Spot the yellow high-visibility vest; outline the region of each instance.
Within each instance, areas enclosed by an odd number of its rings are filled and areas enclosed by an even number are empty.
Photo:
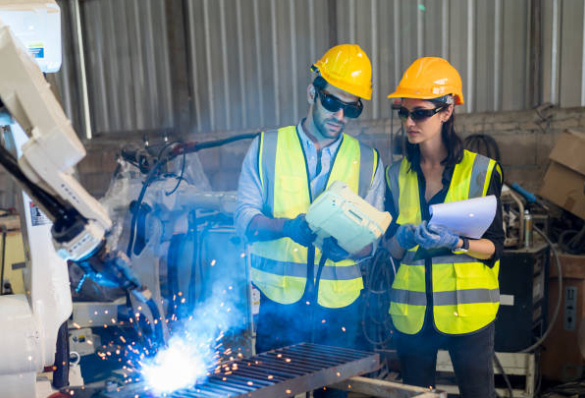
[[[296,126],[290,126],[261,134],[258,164],[259,175],[265,199],[264,214],[274,218],[293,218],[302,213],[306,213],[313,200],[311,192],[306,159]],[[288,238],[283,238],[275,240],[252,243],[252,281],[269,299],[282,304],[296,303],[303,295],[307,279],[307,257],[308,249]],[[378,161],[377,152],[350,136],[343,134],[342,141],[335,156],[328,179],[327,188],[333,182],[339,180],[344,181],[351,189],[364,198],[372,184]],[[349,305],[357,299],[363,286],[362,274],[358,265],[354,260],[345,260],[338,262],[327,260],[322,271],[318,295],[318,304],[328,308],[341,308]],[[322,254],[317,247],[315,254],[314,276]]]
[[[432,284],[433,316],[436,329],[444,334],[467,334],[478,330],[492,322],[495,318],[499,307],[499,260],[491,268],[479,260],[465,254],[452,254],[432,258]],[[418,246],[406,252],[392,286],[392,297],[389,311],[395,327],[401,332],[408,334],[414,334],[420,331],[424,323],[427,304],[425,277],[425,259],[414,259]],[[444,203],[485,196],[495,167],[501,179],[501,171],[495,161],[484,156],[465,150],[463,160],[455,166],[451,182]],[[386,169],[386,179],[398,214],[397,223],[401,225],[410,223],[417,226],[421,221],[421,211],[417,171],[411,170],[411,163],[405,157],[401,162],[397,162]]]

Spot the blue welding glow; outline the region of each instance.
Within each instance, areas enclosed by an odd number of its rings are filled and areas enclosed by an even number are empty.
[[[78,286],[76,287],[75,292],[78,293],[80,292],[83,285],[87,277],[87,274],[84,274],[80,281],[78,282]]]
[[[183,339],[175,338],[170,343],[167,349],[159,352],[151,362],[143,365],[142,372],[145,380],[154,392],[161,393],[169,393],[179,389],[193,386],[195,382],[205,377],[208,367],[213,364],[212,357],[209,348],[202,346],[195,346],[191,343]]]
[[[216,285],[209,299],[200,305],[197,305],[192,315],[179,325],[174,325],[172,335],[166,347],[159,349],[154,357],[140,359],[140,371],[149,388],[158,393],[171,393],[179,389],[191,387],[195,384],[204,381],[209,373],[213,372],[219,363],[223,347],[222,339],[225,333],[245,327],[241,324],[242,314],[228,298],[227,292],[232,289]]]

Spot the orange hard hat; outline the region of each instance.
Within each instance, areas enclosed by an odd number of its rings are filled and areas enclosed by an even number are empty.
[[[460,105],[464,103],[462,88],[462,81],[458,72],[449,62],[442,58],[438,57],[424,57],[418,59],[411,64],[404,74],[395,92],[389,95],[388,98],[405,98],[432,99],[448,95],[453,95],[455,99],[455,104]]]
[[[342,44],[331,48],[325,53],[321,59],[317,61],[311,66],[311,70],[318,73],[330,84],[351,94],[367,100],[371,100],[372,90],[372,68],[369,58],[359,46],[354,44]]]

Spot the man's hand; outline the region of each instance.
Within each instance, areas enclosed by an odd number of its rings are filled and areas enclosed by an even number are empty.
[[[395,238],[397,242],[403,249],[408,250],[412,248],[418,244],[415,238],[415,234],[417,227],[413,224],[404,224],[399,227],[395,235]]]
[[[341,261],[349,258],[350,254],[342,248],[340,247],[335,238],[330,237],[323,240],[322,252],[327,258],[332,260],[335,262]]]
[[[415,235],[416,242],[424,249],[428,249],[447,248],[451,250],[455,249],[459,242],[459,236],[451,232],[446,228],[435,225],[429,226],[426,220],[417,227]]]
[[[293,219],[289,219],[284,222],[282,231],[284,236],[288,237],[297,243],[303,246],[307,247],[311,245],[316,238],[316,234],[313,233],[305,219],[305,213],[299,215]]]

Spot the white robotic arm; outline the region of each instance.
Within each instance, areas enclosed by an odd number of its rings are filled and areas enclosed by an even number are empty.
[[[25,26],[27,32],[46,25],[41,16],[57,12],[57,21],[50,35],[39,33],[39,41],[55,35],[55,29],[60,29],[59,8],[54,0],[0,0],[0,111],[2,120],[7,120],[15,142],[17,155],[0,145],[0,162],[29,195],[23,195],[23,207],[21,215],[27,258],[25,277],[26,293],[0,297],[0,376],[0,396],[4,398],[45,397],[37,388],[36,378],[38,373],[55,362],[56,342],[59,329],[70,316],[72,309],[67,260],[77,261],[85,269],[100,275],[126,289],[136,291],[140,284],[128,267],[127,258],[107,248],[105,236],[111,227],[111,222],[104,208],[73,178],[72,169],[85,155],[85,151],[49,87],[38,65],[10,28],[17,22]],[[52,223],[34,217],[40,215],[37,206],[41,208]]]
[[[30,138],[21,148],[22,154],[18,160],[18,165],[28,180],[79,213],[85,221],[82,233],[76,232],[72,234],[65,231],[71,225],[61,225],[62,221],[56,219],[57,215],[43,203],[39,204],[55,224],[55,245],[58,252],[65,259],[79,260],[91,254],[103,239],[105,232],[111,228],[111,222],[105,210],[79,183],[72,175],[72,169],[85,155],[85,151],[64,113],[51,91],[39,68],[23,46],[14,36],[8,26],[0,21],[0,98],[11,115]],[[69,220],[72,224],[77,221]],[[34,193],[28,192],[34,197]]]

